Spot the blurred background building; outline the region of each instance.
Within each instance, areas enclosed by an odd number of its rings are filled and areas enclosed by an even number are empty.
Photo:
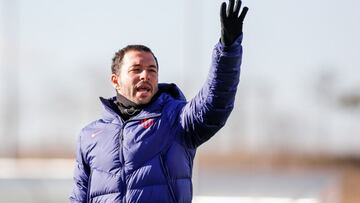
[[[250,9],[244,24],[244,50],[242,72],[235,108],[226,125],[214,138],[200,147],[196,162],[194,185],[195,202],[284,202],[339,203],[360,202],[360,38],[360,29],[358,25],[360,2],[353,0],[336,1],[332,0],[305,1],[285,0],[263,1],[257,0],[243,1]],[[23,202],[67,202],[67,196],[71,189],[71,182],[75,143],[77,135],[82,127],[98,117],[102,110],[98,97],[111,97],[115,93],[109,81],[111,58],[116,51],[128,44],[142,43],[152,48],[160,63],[160,82],[174,82],[183,90],[188,99],[195,95],[206,78],[211,58],[212,49],[220,35],[219,8],[222,1],[218,0],[144,1],[110,1],[0,0],[0,202],[12,203]]]

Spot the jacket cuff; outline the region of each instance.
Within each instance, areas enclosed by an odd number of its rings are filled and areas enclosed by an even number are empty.
[[[221,39],[220,38],[217,44],[216,43],[216,48],[217,48],[222,51],[227,52],[235,49],[240,46],[241,46],[242,41],[243,37],[243,34],[240,34],[236,39],[230,46],[226,46],[221,43]]]

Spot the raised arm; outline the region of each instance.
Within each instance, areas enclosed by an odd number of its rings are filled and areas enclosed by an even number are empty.
[[[234,0],[230,0],[226,13],[226,3],[223,3],[220,10],[221,26],[221,40],[216,45],[213,51],[212,62],[209,74],[206,82],[196,96],[186,104],[182,110],[181,117],[181,123],[182,127],[185,132],[185,139],[189,147],[195,148],[211,138],[225,123],[233,108],[237,86],[239,82],[241,60],[242,54],[242,48],[241,44],[242,38],[242,24],[248,10],[247,6],[243,8],[240,15],[241,0],[238,0],[236,6],[234,6]]]

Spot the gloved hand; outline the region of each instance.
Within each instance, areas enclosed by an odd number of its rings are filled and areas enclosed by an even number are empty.
[[[241,12],[240,17],[239,14],[240,9],[242,1],[241,0],[237,0],[236,5],[235,7],[234,4],[234,0],[229,0],[229,4],[226,12],[226,3],[224,2],[222,3],[220,12],[221,28],[221,43],[225,46],[229,46],[234,43],[235,40],[242,34],[243,22],[244,19],[248,10],[248,7],[244,7]]]

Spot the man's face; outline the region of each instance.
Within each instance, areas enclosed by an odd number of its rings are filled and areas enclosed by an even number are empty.
[[[158,68],[154,57],[150,52],[136,51],[132,51],[125,52],[122,62],[119,75],[112,74],[112,83],[119,93],[131,101],[137,104],[147,104],[152,98],[158,90]]]

